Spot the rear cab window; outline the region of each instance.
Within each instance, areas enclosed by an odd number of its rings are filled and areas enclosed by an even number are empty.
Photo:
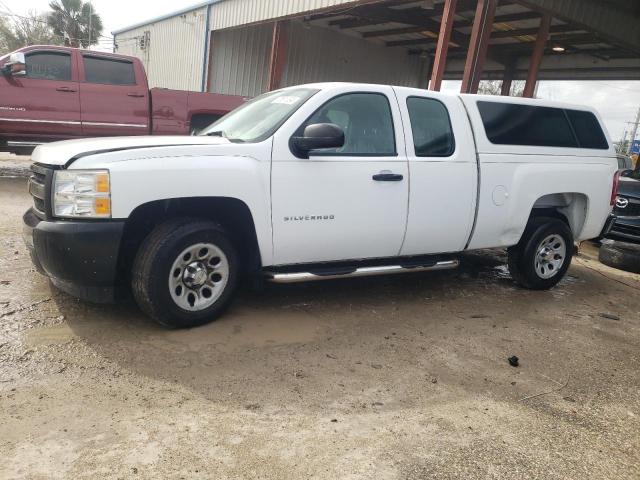
[[[592,112],[573,110],[565,110],[574,130],[581,148],[600,149],[605,150],[609,148],[607,140],[598,120]]]
[[[26,71],[26,77],[30,78],[43,80],[70,81],[72,77],[71,60],[71,55],[67,53],[48,51],[39,51],[29,53],[25,55]]]
[[[477,104],[487,137],[491,143],[501,145],[540,146],[594,149],[608,150],[609,146],[604,133],[596,116],[591,112],[559,108],[485,101],[478,101]]]
[[[136,83],[134,67],[131,61],[98,57],[85,55],[83,58],[85,77],[85,81],[91,83],[114,85],[135,85]]]

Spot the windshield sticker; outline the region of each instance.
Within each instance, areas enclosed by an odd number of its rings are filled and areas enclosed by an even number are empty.
[[[275,104],[279,104],[292,105],[298,102],[300,99],[299,97],[291,96],[282,96],[275,99],[270,103]]]

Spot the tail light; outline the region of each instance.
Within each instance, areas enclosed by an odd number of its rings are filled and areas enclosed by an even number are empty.
[[[616,171],[615,175],[614,173],[612,192],[611,194],[610,205],[614,206],[618,192],[620,171]]]

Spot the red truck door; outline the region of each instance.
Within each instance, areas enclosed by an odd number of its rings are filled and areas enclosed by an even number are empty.
[[[81,111],[82,131],[84,136],[141,135],[150,134],[149,92],[144,72],[139,64],[126,59],[90,53],[81,53],[79,59]]]
[[[79,93],[74,59],[69,51],[50,49],[25,51],[26,75],[17,76],[7,75],[0,75],[0,134],[13,138],[27,137],[32,138],[63,138],[81,135]]]

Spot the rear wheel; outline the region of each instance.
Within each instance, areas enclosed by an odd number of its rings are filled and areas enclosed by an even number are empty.
[[[132,289],[136,300],[141,309],[157,322],[165,326],[177,328],[193,327],[213,321],[224,311],[231,301],[237,285],[238,261],[236,251],[227,234],[221,226],[210,221],[195,219],[175,219],[167,222],[155,228],[144,241],[137,254],[132,271]]]
[[[529,289],[541,290],[552,288],[563,278],[570,265],[574,250],[572,233],[567,224],[557,218],[543,217],[532,218],[519,243],[515,246],[508,249],[509,270],[514,280],[520,285]]]

